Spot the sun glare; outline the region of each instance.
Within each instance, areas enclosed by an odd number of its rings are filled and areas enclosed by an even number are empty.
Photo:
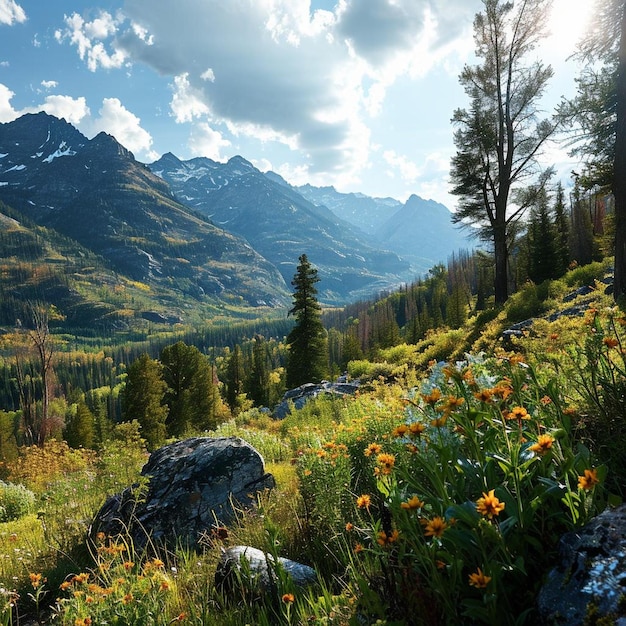
[[[549,26],[551,44],[557,49],[567,55],[571,54],[582,37],[585,33],[593,10],[594,3],[589,0],[554,0]]]

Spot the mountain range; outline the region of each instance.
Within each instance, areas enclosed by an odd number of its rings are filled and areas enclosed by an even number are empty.
[[[226,303],[230,305],[282,307],[289,303],[290,284],[299,256],[305,252],[320,274],[319,298],[325,304],[341,304],[411,280],[456,250],[469,245],[450,223],[449,211],[442,205],[413,196],[404,204],[392,199],[376,199],[358,194],[340,194],[332,188],[293,187],[273,172],[263,173],[239,155],[222,164],[203,157],[184,161],[169,152],[153,164],[142,164],[113,137],[102,132],[90,140],[64,120],[43,113],[28,114],[0,126],[0,202],[0,223],[6,231],[0,241],[0,256],[5,265],[20,258],[13,232],[29,233],[28,239],[40,242],[39,258],[49,260],[52,254],[57,273],[71,278],[80,264],[70,251],[96,260],[105,284],[120,280],[155,296],[152,308],[167,304],[175,319],[185,319],[185,310],[197,303]],[[19,292],[5,282],[0,273],[0,289],[18,298]],[[65,254],[53,254],[61,237]]]

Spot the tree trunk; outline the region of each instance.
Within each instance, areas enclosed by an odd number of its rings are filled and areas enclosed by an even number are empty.
[[[626,1],[622,6],[620,47],[619,48],[619,61],[617,81],[617,122],[615,152],[613,190],[615,201],[615,257],[614,296],[616,300],[626,295]]]

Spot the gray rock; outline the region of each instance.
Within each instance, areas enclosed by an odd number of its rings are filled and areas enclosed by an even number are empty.
[[[542,624],[553,626],[559,625],[580,626],[587,624],[586,617],[590,607],[598,618],[607,617],[617,623],[626,616],[626,504],[614,509],[607,509],[579,531],[568,533],[562,537],[559,547],[559,564],[549,574],[538,596],[538,610]]]
[[[199,538],[214,527],[231,523],[235,518],[235,509],[249,509],[255,506],[257,493],[275,486],[274,476],[265,472],[264,462],[260,454],[249,444],[237,437],[220,438],[196,437],[166,445],[152,453],[141,474],[148,477],[147,488],[130,487],[107,500],[92,522],[90,533],[93,538],[100,531],[111,537],[127,531],[137,549],[144,549],[149,543],[171,547],[182,545],[197,547]]]
[[[215,579],[215,587],[231,598],[236,590],[257,597],[276,591],[280,571],[286,575],[294,586],[302,588],[315,584],[317,580],[316,571],[310,567],[282,557],[275,558],[259,549],[247,546],[234,546],[223,551],[216,570]]]
[[[324,381],[318,384],[310,383],[304,384],[297,388],[286,391],[280,403],[273,409],[272,414],[275,419],[283,419],[290,414],[292,405],[296,409],[300,409],[311,399],[323,394],[340,397],[348,395],[353,395],[359,388],[359,381],[355,381],[351,383],[343,382],[332,382]]]

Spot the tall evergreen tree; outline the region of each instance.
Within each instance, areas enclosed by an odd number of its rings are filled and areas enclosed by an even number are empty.
[[[268,406],[269,402],[269,368],[267,350],[267,343],[262,336],[258,335],[254,338],[252,350],[252,364],[246,386],[248,391],[249,397],[257,407]]]
[[[63,433],[64,438],[68,445],[73,448],[92,448],[95,441],[95,418],[83,398],[77,403],[75,413],[67,420]]]
[[[529,246],[528,273],[530,279],[537,284],[556,277],[558,269],[557,264],[557,245],[556,234],[548,206],[548,197],[544,190],[537,198],[538,202],[537,206],[533,208],[527,234]]]
[[[167,423],[168,435],[179,436],[188,431],[193,427],[202,429],[213,428],[216,424],[215,414],[216,406],[215,391],[213,387],[212,370],[207,358],[195,346],[190,346],[181,341],[162,349],[160,356],[166,388],[165,401],[169,409]]]
[[[244,385],[245,375],[242,352],[240,347],[237,343],[228,357],[225,383],[226,391],[226,400],[232,413],[237,413],[239,406],[240,397],[244,390]]]
[[[495,264],[495,300],[499,304],[508,298],[509,231],[511,224],[518,220],[527,207],[518,203],[512,211],[508,201],[516,187],[538,171],[537,157],[542,147],[556,129],[552,121],[539,119],[538,101],[553,73],[551,68],[538,61],[528,62],[527,57],[543,36],[549,8],[548,0],[529,0],[519,3],[497,0],[483,0],[484,12],[477,14],[473,24],[477,56],[483,62],[475,66],[465,66],[459,80],[470,99],[470,108],[455,111],[452,121],[458,127],[453,137],[458,151],[451,161],[452,193],[461,198],[454,217],[455,223],[481,226],[481,235],[493,245]]]
[[[287,337],[289,351],[287,367],[287,387],[294,388],[308,382],[319,382],[327,376],[328,368],[328,356],[326,336],[321,319],[321,307],[316,297],[317,293],[316,285],[319,281],[318,272],[309,262],[307,256],[304,254],[299,257],[299,262],[296,273],[291,283],[294,288],[293,303],[288,315],[294,315],[297,322]]]
[[[167,386],[163,378],[162,366],[159,362],[150,358],[148,354],[144,353],[132,362],[128,368],[126,383],[123,393],[122,404],[123,418],[124,422],[138,421],[141,427],[141,435],[145,439],[150,450],[154,450],[165,441],[167,432],[166,423],[168,408],[164,401]]]
[[[570,233],[569,218],[565,204],[564,190],[560,181],[557,187],[554,208],[554,220],[556,253],[556,278],[564,275],[570,264]]]

